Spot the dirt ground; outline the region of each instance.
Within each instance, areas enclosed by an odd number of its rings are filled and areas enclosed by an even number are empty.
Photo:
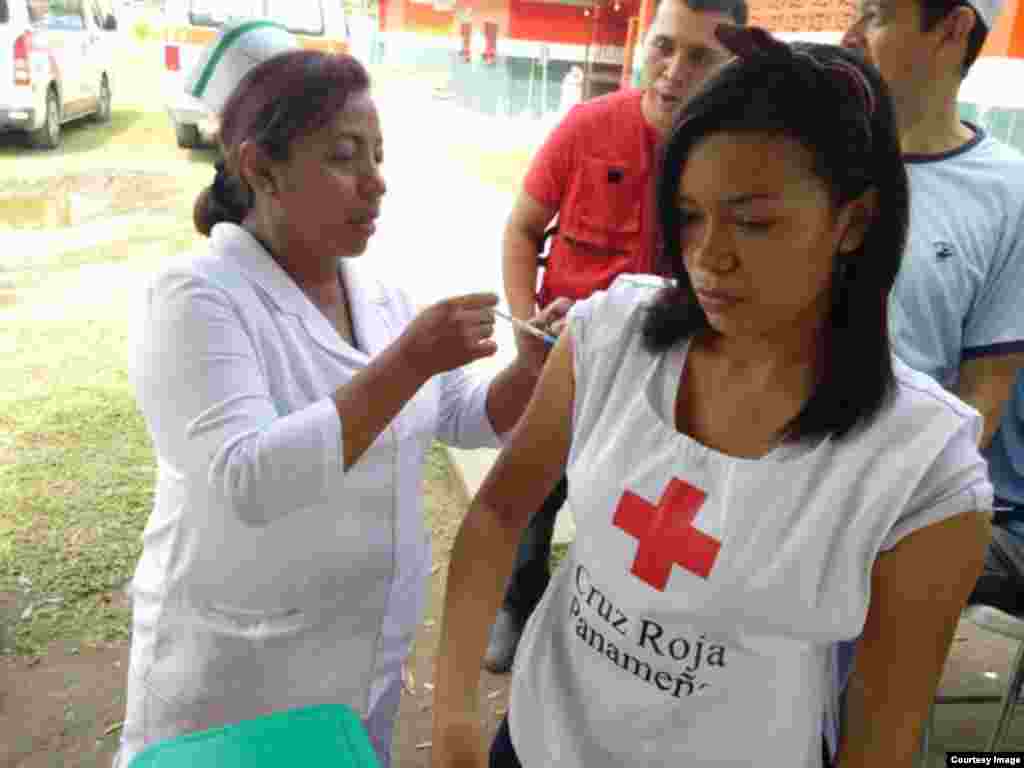
[[[124,715],[124,689],[128,660],[128,644],[99,648],[77,648],[70,644],[56,642],[40,658],[0,657],[0,768],[105,768],[109,766],[119,739],[118,727]],[[411,661],[412,685],[403,698],[395,741],[393,765],[403,768],[419,768],[429,766],[433,663],[439,627],[448,554],[467,502],[460,479],[451,473],[444,481],[425,484],[428,505],[434,510],[432,522],[435,562],[425,620],[418,634],[414,657]],[[509,678],[483,672],[481,699],[487,703],[489,735],[493,733],[506,709]]]

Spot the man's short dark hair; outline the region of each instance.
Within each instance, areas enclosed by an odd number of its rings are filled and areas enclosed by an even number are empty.
[[[956,9],[960,7],[974,8],[964,0],[919,0],[921,13],[921,25],[922,31],[927,32],[931,30],[943,19]],[[989,29],[975,9],[976,21],[969,35],[967,47],[962,67],[961,75],[965,76],[977,58],[986,40]]]
[[[716,12],[729,15],[738,26],[745,26],[748,21],[749,12],[746,0],[682,0],[687,7],[694,11],[701,12]]]

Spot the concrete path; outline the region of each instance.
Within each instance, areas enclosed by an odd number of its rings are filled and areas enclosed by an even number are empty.
[[[385,171],[388,187],[377,232],[366,255],[422,306],[459,294],[490,291],[503,297],[501,267],[501,239],[505,221],[513,202],[513,195],[470,179],[462,169],[445,163],[440,147],[450,141],[463,141],[497,149],[538,145],[549,126],[535,121],[501,120],[462,110],[449,102],[435,101],[427,94],[395,90],[378,99],[385,136]],[[491,450],[464,451],[453,448],[450,452],[470,495],[475,493],[498,453]],[[500,320],[495,333],[500,352],[494,357],[471,365],[474,375],[493,376],[515,357],[514,335],[509,324]],[[555,541],[568,542],[574,535],[574,525],[568,512],[563,510],[556,528]]]

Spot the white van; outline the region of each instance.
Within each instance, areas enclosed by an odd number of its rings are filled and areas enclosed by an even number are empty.
[[[351,49],[347,15],[341,0],[167,0],[165,8],[165,28],[163,52],[165,103],[175,131],[178,145],[184,148],[197,147],[205,135],[212,134],[216,127],[216,117],[199,101],[186,92],[186,79],[204,49],[216,36],[221,26],[233,19],[264,19],[276,22],[287,28],[304,48],[334,53],[346,53]]]
[[[112,93],[112,36],[117,25],[115,19],[98,0],[0,0],[0,132],[25,132],[35,146],[55,149],[61,142],[61,126],[71,120],[92,115],[100,123],[110,120]]]

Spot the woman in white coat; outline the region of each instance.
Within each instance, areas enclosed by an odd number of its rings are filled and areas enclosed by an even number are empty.
[[[165,268],[149,288],[133,354],[132,379],[159,460],[155,502],[133,583],[134,615],[126,716],[118,767],[150,743],[276,711],[322,703],[345,703],[362,714],[384,767],[387,763],[401,686],[401,668],[420,620],[431,558],[420,493],[424,455],[435,437],[460,447],[495,446],[524,410],[547,350],[529,338],[514,363],[489,382],[475,382],[459,368],[493,353],[493,293],[451,298],[416,314],[405,294],[377,280],[357,258],[373,233],[385,188],[381,173],[382,137],[366,71],[354,58],[291,50],[250,70],[223,108],[220,131],[224,161],[195,206],[196,227],[210,238],[210,251]],[[561,304],[534,321],[549,326],[566,312]]]

